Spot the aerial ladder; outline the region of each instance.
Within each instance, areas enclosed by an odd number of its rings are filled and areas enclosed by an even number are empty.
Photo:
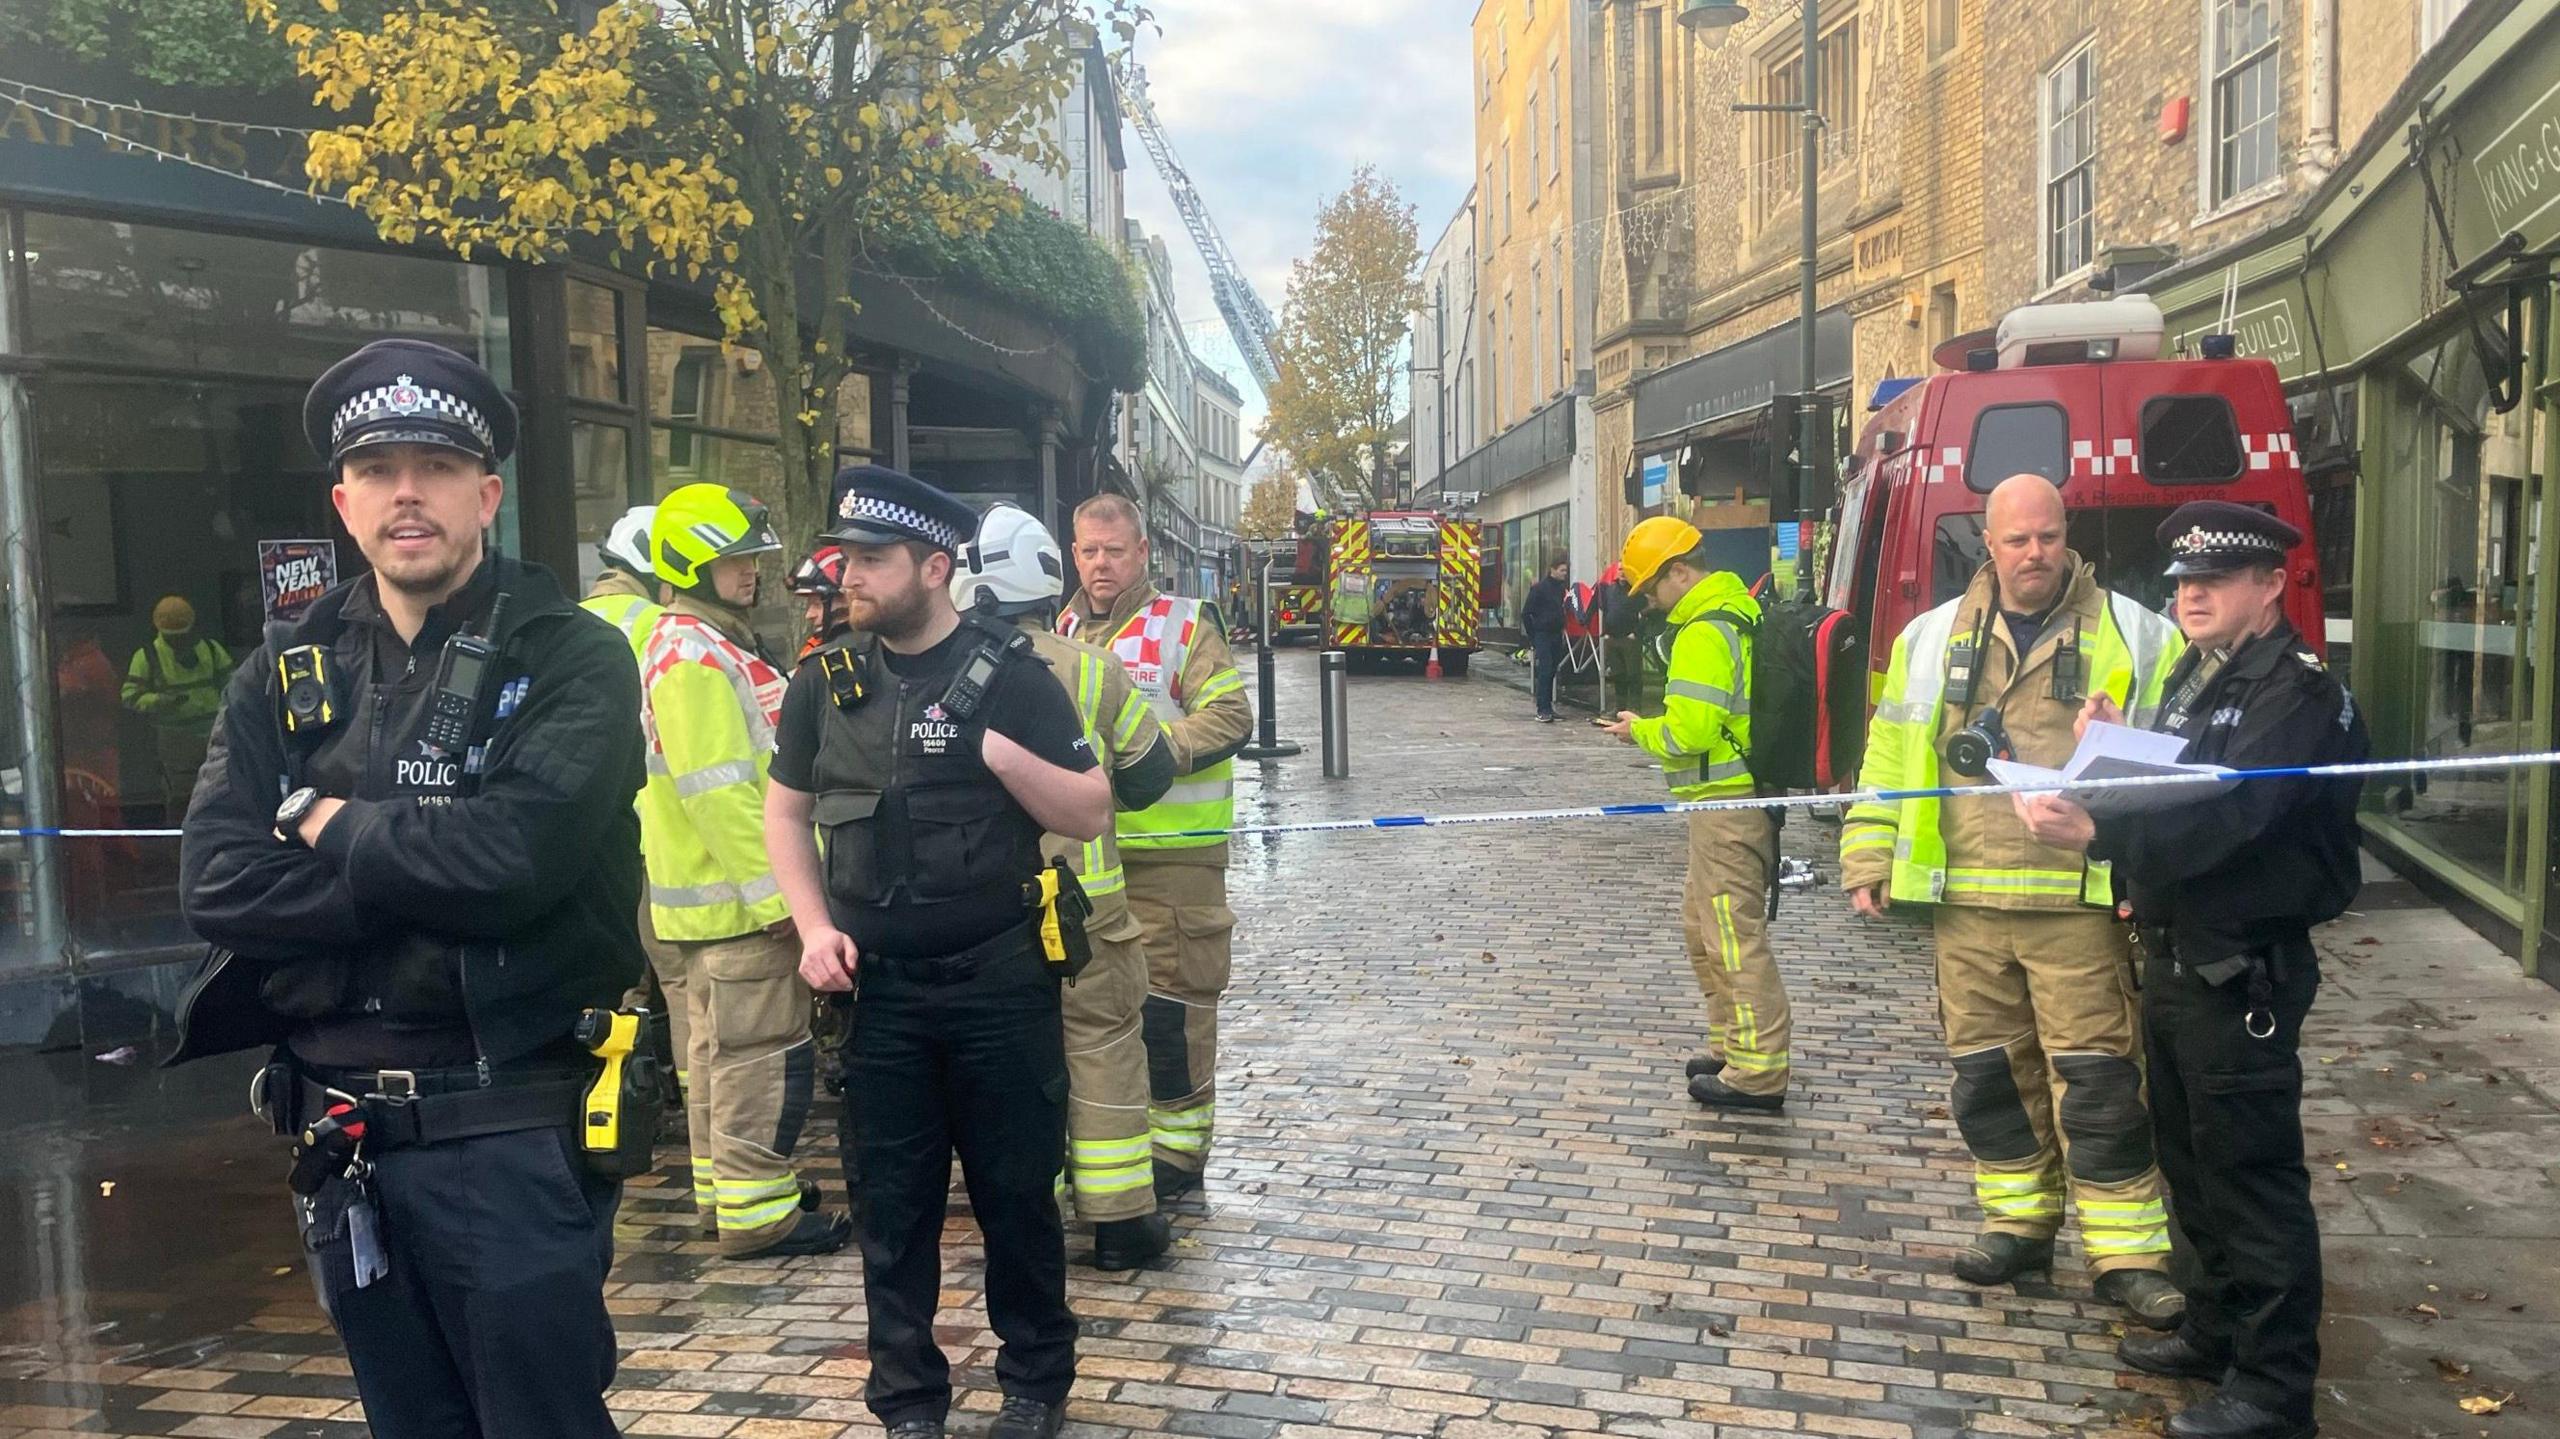
[[[1163,126],[1148,97],[1143,67],[1130,66],[1115,75],[1124,112],[1129,116],[1185,224],[1209,274],[1214,298],[1239,352],[1258,385],[1267,396],[1277,379],[1275,352],[1276,323],[1269,309],[1254,291],[1189,176],[1174,153]]]

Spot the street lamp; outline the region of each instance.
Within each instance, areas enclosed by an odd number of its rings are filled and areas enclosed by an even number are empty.
[[[1828,422],[1826,407],[1819,403],[1816,346],[1819,140],[1824,121],[1821,115],[1820,0],[1799,0],[1803,24],[1800,101],[1792,104],[1736,104],[1730,108],[1737,113],[1790,113],[1801,119],[1799,322],[1800,395],[1795,476],[1798,533],[1797,586],[1799,597],[1810,597],[1813,559],[1803,533],[1814,491],[1812,471],[1823,448],[1822,429]],[[1693,31],[1718,35],[1748,18],[1750,12],[1744,5],[1703,0],[1684,0],[1679,21]]]

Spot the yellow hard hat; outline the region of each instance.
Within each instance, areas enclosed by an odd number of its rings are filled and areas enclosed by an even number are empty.
[[[653,566],[656,577],[679,589],[692,590],[704,580],[707,567],[718,559],[775,552],[782,548],[765,505],[745,492],[710,483],[697,483],[677,488],[660,501],[649,523]]]
[[[1670,516],[1656,516],[1642,521],[1630,533],[1622,549],[1621,565],[1631,593],[1641,593],[1657,579],[1664,565],[1693,551],[1702,541],[1701,531],[1686,521]]]
[[[159,600],[152,611],[151,619],[154,630],[163,635],[179,635],[192,630],[196,622],[196,613],[192,605],[186,598],[172,594]]]

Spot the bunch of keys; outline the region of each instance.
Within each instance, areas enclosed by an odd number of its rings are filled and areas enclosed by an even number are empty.
[[[288,1178],[305,1239],[314,1250],[343,1236],[350,1242],[355,1288],[364,1288],[387,1273],[387,1259],[381,1243],[378,1210],[370,1181],[374,1166],[361,1153],[366,1123],[354,1098],[332,1092],[333,1103],[322,1118],[303,1128]],[[323,1222],[322,1192],[332,1178],[344,1181],[343,1203]]]

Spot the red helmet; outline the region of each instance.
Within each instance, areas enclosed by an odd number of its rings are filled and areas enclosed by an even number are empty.
[[[799,594],[832,598],[841,593],[846,558],[840,547],[831,544],[819,547],[796,567],[790,578],[789,589]]]

